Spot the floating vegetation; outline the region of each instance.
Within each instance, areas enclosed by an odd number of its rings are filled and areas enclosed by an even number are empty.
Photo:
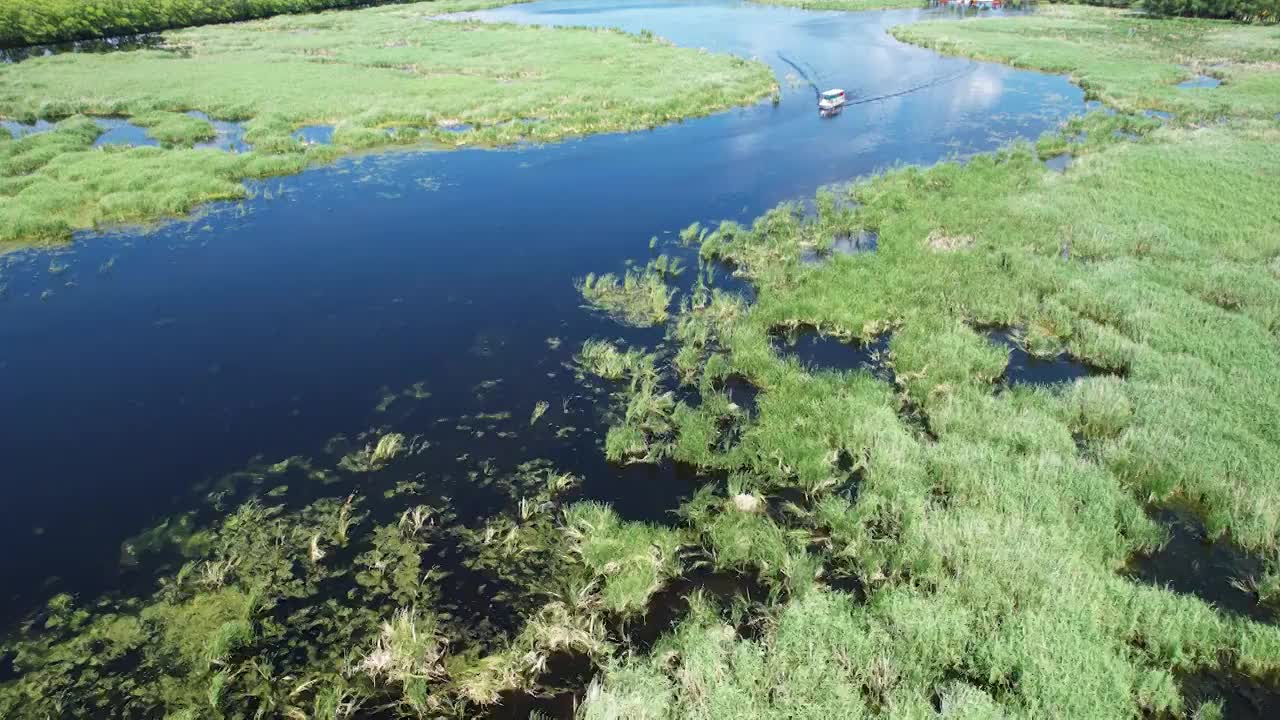
[[[620,351],[614,343],[604,340],[590,339],[585,342],[576,360],[581,370],[608,380],[621,380],[633,377],[650,377],[656,375],[655,358],[636,349]]]
[[[425,381],[419,381],[400,391],[394,392],[384,386],[381,391],[382,396],[375,408],[375,412],[386,413],[396,401],[403,399],[418,401],[426,400],[432,397],[432,393],[425,389]]]
[[[382,469],[398,456],[405,452],[407,448],[407,438],[401,433],[390,433],[379,437],[376,443],[370,442],[360,449],[344,456],[339,463],[340,467],[352,472],[367,473]]]
[[[636,327],[647,327],[665,322],[675,290],[666,284],[667,268],[660,268],[651,263],[642,270],[629,270],[620,278],[612,273],[601,275],[589,274],[576,284],[584,300],[591,306],[606,313],[619,322]]]
[[[533,410],[530,419],[530,426],[536,425],[539,419],[547,412],[550,407],[549,403],[545,401],[538,401]]]

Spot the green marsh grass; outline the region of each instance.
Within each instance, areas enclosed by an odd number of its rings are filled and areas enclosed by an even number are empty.
[[[0,66],[0,118],[60,120],[83,114],[124,117],[147,126],[168,148],[94,149],[87,119],[52,134],[0,142],[0,243],[64,241],[73,230],[184,214],[204,201],[245,197],[242,180],[297,172],[309,165],[362,149],[429,142],[449,146],[551,141],[570,136],[644,129],[758,100],[771,92],[775,83],[766,65],[673,46],[658,39],[604,30],[543,28],[431,20],[435,15],[495,7],[493,0],[444,0],[278,18],[166,32],[163,49],[64,54]],[[244,121],[253,152],[241,154],[181,147],[210,136],[209,124],[181,112],[200,109],[215,119]],[[305,145],[290,133],[311,123],[335,126],[334,146]],[[459,134],[445,128],[459,122],[472,128]]]
[[[640,718],[937,717],[1052,717],[1213,716],[1218,706],[1188,703],[1182,678],[1200,672],[1240,672],[1267,682],[1280,670],[1280,628],[1231,615],[1198,598],[1129,580],[1123,572],[1134,555],[1157,546],[1165,535],[1146,512],[1151,504],[1190,504],[1210,529],[1260,556],[1269,569],[1254,591],[1273,598],[1280,519],[1275,398],[1280,396],[1278,245],[1269,168],[1280,166],[1280,129],[1255,115],[1280,93],[1163,105],[1164,83],[1149,83],[1127,106],[1173,108],[1181,120],[1166,127],[1138,115],[1088,115],[1036,143],[929,169],[904,168],[852,185],[841,203],[820,196],[815,217],[784,204],[747,226],[690,227],[705,259],[730,261],[758,290],[754,305],[712,315],[707,301],[684,303],[670,328],[679,380],[699,386],[702,403],[670,408],[672,457],[731,473],[727,485],[704,488],[681,512],[714,567],[757,574],[781,595],[760,638],[739,638],[712,615],[693,613],[649,655],[614,659],[583,710],[585,717],[619,717],[651,698]],[[1230,26],[1175,20],[1169,24],[1097,10],[1054,8],[1034,17],[911,26],[898,34],[934,33],[1017,56],[1023,64],[1080,24],[1144,23],[1151,31],[1107,49],[1086,33],[1069,48],[1079,65],[1049,68],[1085,74],[1109,56],[1128,60],[1109,69],[1149,81],[1172,53],[1220,46]],[[863,371],[814,374],[772,349],[771,331],[804,324],[865,341],[892,328],[888,360],[895,383]],[[985,335],[990,327],[1019,328],[1018,342],[1034,355],[1070,354],[1115,373],[1050,387],[1001,387],[1008,351]],[[731,375],[747,378],[763,391],[736,448],[715,447],[715,429],[729,408],[715,381]],[[806,265],[801,256],[832,233],[876,230],[878,251]],[[1253,38],[1237,59],[1272,53],[1265,30],[1241,28],[1225,52]],[[1065,174],[1049,172],[1040,161],[1062,151],[1078,158]],[[1120,75],[1094,90],[1125,107]],[[764,497],[765,513],[742,511],[735,497]],[[853,578],[863,603],[837,588]],[[1190,124],[1214,113],[1225,121],[1205,128]]]
[[[667,320],[670,306],[675,290],[667,284],[668,277],[678,273],[664,255],[641,269],[630,269],[621,277],[611,273],[601,275],[589,274],[577,284],[580,294],[589,305],[606,313],[618,322],[635,327],[647,327],[663,323]]]
[[[1227,116],[1271,120],[1280,109],[1280,73],[1275,72],[1280,53],[1273,26],[1250,26],[1232,22],[1151,17],[1123,9],[1054,4],[1040,6],[1034,14],[1022,17],[915,23],[890,30],[899,39],[953,54],[965,55],[1044,71],[1068,74],[1090,94],[1113,107],[1133,111],[1148,109],[1170,112],[1191,123]],[[1176,84],[1203,74],[1223,80],[1217,88],[1181,89]]]

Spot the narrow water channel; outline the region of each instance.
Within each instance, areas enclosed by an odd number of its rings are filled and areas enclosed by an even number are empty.
[[[693,220],[750,219],[780,201],[810,196],[817,187],[909,163],[926,164],[995,148],[1015,138],[1034,138],[1085,107],[1083,93],[1065,79],[948,57],[898,43],[884,29],[928,15],[927,11],[843,14],[754,6],[726,0],[550,0],[483,13],[485,20],[647,29],[683,45],[759,58],[776,69],[782,99],[646,132],[500,150],[398,152],[362,157],[255,185],[254,200],[208,207],[199,216],[153,228],[81,233],[67,250],[20,252],[0,258],[0,448],[5,460],[1,504],[0,617],[8,621],[59,590],[90,596],[131,582],[119,544],[155,521],[198,504],[198,488],[260,456],[267,461],[318,454],[330,437],[383,426],[429,443],[396,471],[430,484],[460,477],[480,458],[507,469],[535,457],[585,477],[581,495],[613,500],[626,517],[628,498],[637,497],[639,517],[662,511],[653,500],[680,477],[610,468],[599,449],[604,397],[585,391],[565,365],[584,339],[596,335],[656,345],[661,330],[628,330],[582,309],[572,280],[592,271],[621,270],[626,259],[646,257],[651,237],[669,238]],[[833,118],[818,117],[813,89],[845,87],[855,103]],[[531,428],[530,411],[541,400],[551,409]]]

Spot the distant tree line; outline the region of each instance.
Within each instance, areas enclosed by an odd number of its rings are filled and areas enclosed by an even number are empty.
[[[408,1],[404,0],[0,0],[0,47],[6,48],[144,33],[179,27],[260,18],[278,14],[310,12],[319,10]]]
[[[1248,22],[1267,23],[1280,22],[1280,0],[1069,0],[1086,4],[1114,7],[1130,7],[1157,15],[1231,19]]]

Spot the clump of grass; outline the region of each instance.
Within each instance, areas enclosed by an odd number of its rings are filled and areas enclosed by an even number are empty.
[[[1088,379],[1076,384],[1072,390],[1072,404],[1074,413],[1073,428],[1085,437],[1092,440],[1101,440],[1115,438],[1128,427],[1133,418],[1134,410],[1123,381],[1117,378],[1098,377]]]
[[[595,575],[604,579],[600,594],[602,606],[607,610],[624,616],[644,612],[650,597],[670,578],[680,574],[680,564],[677,554],[680,543],[677,534],[669,530],[645,524],[621,521],[609,506],[588,502],[573,505],[566,509],[564,531],[573,551]]]
[[[637,462],[654,463],[659,461],[667,454],[670,435],[675,428],[670,417],[676,405],[673,392],[662,390],[653,378],[639,381],[633,381],[629,389],[623,393],[626,403],[620,421],[610,427],[605,440],[605,456],[613,462]]]
[[[352,472],[367,473],[382,469],[407,450],[406,437],[399,433],[389,433],[379,437],[376,443],[370,442],[360,449],[346,455],[339,461],[339,466]]]
[[[577,283],[578,290],[589,305],[606,313],[620,322],[637,327],[647,327],[665,322],[675,290],[667,285],[665,271],[651,265],[642,270],[628,270],[621,278],[611,273],[601,275],[589,274]]]
[[[212,140],[216,135],[213,126],[205,120],[182,113],[154,111],[129,117],[131,123],[147,129],[147,134],[167,146],[189,146],[199,142]]]
[[[446,640],[438,635],[434,617],[411,608],[399,608],[389,620],[383,622],[374,645],[358,663],[357,669],[372,678],[376,682],[386,682],[404,685],[437,679],[445,675],[442,663],[445,656]]]
[[[531,414],[530,421],[531,426],[536,425],[540,418],[549,410],[550,406],[548,402],[544,401],[538,401],[535,406]]]
[[[620,380],[636,377],[647,378],[656,374],[654,356],[645,354],[637,349],[619,350],[614,343],[593,338],[584,342],[582,350],[576,358],[577,363],[584,371],[608,380]]]

